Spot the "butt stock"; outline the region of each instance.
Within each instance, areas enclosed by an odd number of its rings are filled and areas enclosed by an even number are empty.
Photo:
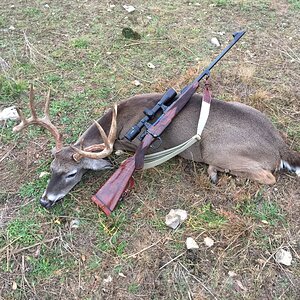
[[[134,156],[127,159],[122,163],[118,169],[100,189],[93,197],[92,195],[92,201],[95,202],[104,212],[108,217],[114,209],[124,192],[126,192],[127,188],[131,187],[132,183],[131,178],[135,170],[135,156]]]

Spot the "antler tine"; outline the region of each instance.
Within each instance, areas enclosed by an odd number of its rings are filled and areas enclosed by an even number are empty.
[[[31,82],[30,87],[29,102],[29,104],[32,116],[33,119],[37,119],[37,116],[36,111],[34,105],[34,92],[33,85]]]
[[[71,148],[76,152],[73,156],[74,160],[78,162],[81,158],[86,157],[94,159],[98,159],[107,157],[108,156],[112,153],[113,149],[114,141],[116,140],[117,130],[117,123],[116,119],[117,115],[117,105],[115,105],[112,111],[112,117],[111,126],[108,137],[107,136],[102,127],[98,122],[94,121],[95,125],[96,125],[103,140],[103,143],[99,144],[92,145],[85,148],[84,149],[84,150],[76,148],[77,147],[71,146]],[[98,151],[101,150],[101,152],[92,152],[94,151]]]
[[[49,110],[50,98],[51,91],[49,87],[49,89],[47,93],[45,102],[44,113],[45,117],[50,120]]]
[[[17,110],[21,120],[21,123],[13,128],[13,131],[16,132],[20,131],[26,127],[32,124],[36,124],[41,126],[48,130],[55,139],[56,145],[56,151],[57,151],[61,150],[62,146],[62,136],[57,129],[50,120],[49,113],[50,91],[49,89],[49,91],[46,99],[44,112],[45,116],[42,118],[38,118],[34,104],[34,93],[33,86],[31,83],[30,87],[29,98],[29,104],[31,113],[31,117],[27,119],[25,118],[23,113],[22,112],[18,107]]]
[[[115,141],[117,133],[117,119],[116,121],[117,115],[117,105],[116,103],[112,109],[112,119],[110,131],[108,136],[108,140],[111,141],[111,140]]]

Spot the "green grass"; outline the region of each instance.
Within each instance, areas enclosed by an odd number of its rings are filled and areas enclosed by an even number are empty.
[[[239,212],[246,216],[249,216],[259,221],[267,221],[270,225],[274,226],[278,223],[285,223],[286,221],[283,211],[276,202],[268,201],[264,198],[262,189],[256,196],[251,199],[246,199],[243,203],[239,204],[236,208]]]
[[[197,230],[204,229],[202,228],[215,229],[221,227],[227,222],[227,219],[216,212],[216,211],[211,204],[205,204],[200,208],[196,208],[191,215],[188,221],[188,224],[192,229]]]
[[[134,294],[138,293],[139,289],[139,285],[135,283],[131,283],[128,287],[128,292],[132,294]]]
[[[288,1],[293,7],[294,8],[298,10],[299,9],[300,11],[300,0],[288,0]]]
[[[39,232],[41,228],[40,224],[35,221],[37,220],[29,219],[23,219],[17,218],[9,223],[8,226],[7,230],[8,236],[11,241],[16,240],[17,240],[17,243],[25,247],[36,243],[37,242],[41,241],[42,237],[41,233]]]
[[[78,38],[73,40],[72,42],[72,46],[75,48],[81,49],[85,49],[88,48],[89,44],[89,42],[86,38],[82,37],[83,38]]]
[[[24,12],[27,17],[34,18],[34,17],[38,18],[42,12],[40,12],[42,11],[38,9],[33,7],[28,7],[30,8],[26,8],[25,7]]]
[[[7,104],[5,103],[11,104],[17,99],[18,99],[23,92],[27,91],[28,87],[26,83],[22,80],[13,80],[0,75],[0,104]]]
[[[123,255],[127,246],[127,241],[123,240],[122,236],[125,231],[126,225],[128,221],[126,214],[120,209],[119,211],[114,211],[112,214],[113,217],[108,219],[104,214],[100,214],[99,216],[97,236],[98,236],[98,247],[101,251],[108,252],[112,252],[119,256]]]

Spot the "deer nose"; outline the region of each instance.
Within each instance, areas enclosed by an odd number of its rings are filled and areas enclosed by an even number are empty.
[[[48,209],[49,208],[53,205],[53,201],[48,200],[44,198],[41,198],[40,201],[40,203],[43,207]]]

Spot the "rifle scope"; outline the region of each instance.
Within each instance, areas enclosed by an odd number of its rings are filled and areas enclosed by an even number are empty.
[[[155,115],[158,111],[160,109],[165,110],[165,104],[176,97],[177,93],[173,88],[169,88],[164,94],[158,103],[151,109],[145,109],[143,114],[147,115],[137,123],[125,134],[125,138],[131,142],[141,131],[144,126],[147,127],[147,122],[148,124],[149,120],[153,119]]]

